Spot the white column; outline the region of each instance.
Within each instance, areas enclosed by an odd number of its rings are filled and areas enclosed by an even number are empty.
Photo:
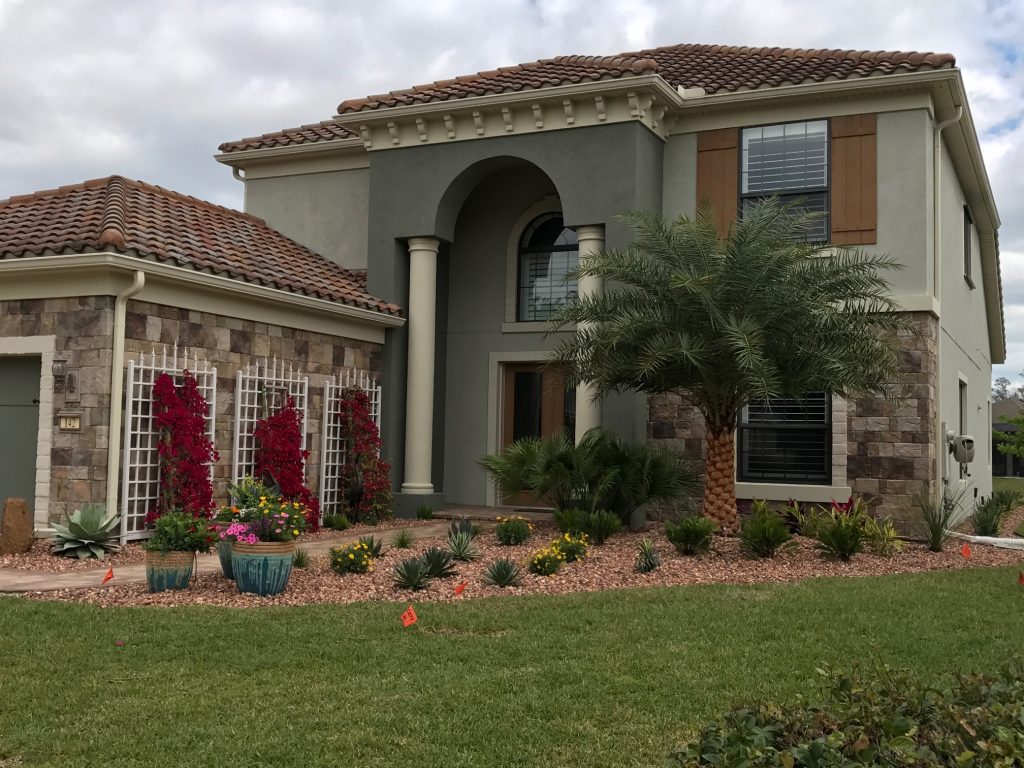
[[[575,438],[577,443],[586,431],[601,424],[601,402],[594,400],[594,389],[590,384],[582,383],[577,387],[576,398],[576,411]],[[579,226],[575,228],[578,241],[580,261],[604,248],[605,228],[603,224]],[[599,295],[603,292],[603,286],[600,278],[588,276],[578,280],[578,293],[580,297]]]
[[[410,259],[409,282],[407,396],[405,446],[405,479],[401,487],[402,493],[417,494],[430,494],[434,492],[431,475],[432,461],[435,344],[436,265],[439,240],[429,237],[415,237],[408,240]]]

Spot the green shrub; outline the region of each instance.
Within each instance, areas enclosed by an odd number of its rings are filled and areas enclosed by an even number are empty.
[[[937,500],[925,492],[920,492],[914,495],[914,509],[916,513],[914,524],[916,531],[927,543],[930,550],[934,552],[941,552],[951,530],[964,520],[965,515],[963,501],[967,490],[966,486],[953,493],[948,488],[944,488],[941,500]]]
[[[600,545],[620,530],[622,525],[620,518],[612,512],[607,510],[601,510],[585,515],[584,530],[594,544]]]
[[[343,514],[335,514],[333,515],[326,515],[323,519],[323,527],[329,529],[339,531],[343,531],[349,528],[351,524],[347,517]]]
[[[577,533],[584,532],[585,528],[586,513],[578,509],[557,509],[554,513],[554,519],[558,528],[561,533]]]
[[[1007,489],[994,490],[991,497],[995,503],[1004,508],[1009,512],[1015,511],[1020,504],[1023,494],[1019,491]]]
[[[480,552],[474,541],[472,534],[464,530],[453,530],[449,531],[447,542],[448,549],[453,559],[465,562],[476,560],[480,558]]]
[[[830,519],[830,515],[829,511],[819,506],[815,505],[804,508],[799,508],[792,512],[792,517],[796,530],[797,534],[810,538],[817,539],[819,534],[820,528]]]
[[[379,524],[380,516],[376,513],[371,511],[371,513],[364,515],[362,519],[363,523],[369,526],[375,526]]]
[[[307,568],[310,561],[310,557],[308,552],[305,548],[296,548],[295,552],[293,553],[292,564],[294,568],[303,569]]]
[[[213,535],[209,530],[208,521],[183,512],[167,512],[157,518],[153,535],[143,543],[144,550],[159,552],[208,552],[213,541]]]
[[[394,579],[396,586],[403,589],[418,590],[426,588],[432,582],[427,570],[427,566],[421,558],[406,558],[394,566]]]
[[[478,536],[481,530],[479,526],[467,518],[461,518],[452,522],[449,528],[449,536],[453,533],[462,532],[468,533],[471,538]]]
[[[828,522],[823,523],[819,530],[817,549],[829,556],[834,557],[842,561],[849,561],[853,555],[861,552],[864,535],[863,526],[863,520],[854,515],[844,514],[833,514]]]
[[[275,499],[279,497],[279,492],[262,482],[250,476],[245,476],[238,483],[230,485],[228,490],[234,506],[240,509],[249,509],[257,507],[261,499]]]
[[[1016,536],[1023,537],[1024,537],[1024,522],[1022,522],[1018,527],[1015,532]]]
[[[515,587],[521,585],[521,570],[518,564],[511,560],[506,558],[500,558],[487,566],[483,578],[484,583],[495,586],[502,587]]]
[[[857,670],[851,675],[829,674],[814,702],[759,703],[738,707],[702,729],[698,737],[670,754],[666,765],[678,768],[745,766],[752,768],[852,768],[856,766],[980,768],[1024,765],[1024,670],[1016,661],[996,676],[965,675],[939,685],[923,682],[909,674],[884,667],[870,675]]]
[[[589,540],[587,534],[580,534],[564,533],[561,537],[553,541],[549,547],[556,548],[564,555],[565,562],[574,562],[578,560],[583,560],[586,556],[589,545]]]
[[[687,515],[665,525],[665,535],[680,554],[692,556],[709,551],[711,547],[713,533],[717,528],[715,522],[704,516]]]
[[[370,554],[371,557],[375,559],[381,557],[384,547],[383,541],[377,539],[372,533],[359,537],[358,541],[365,545]]]
[[[495,530],[497,541],[501,544],[507,546],[514,546],[524,543],[529,537],[532,530],[532,526],[527,519],[519,516],[513,516],[505,518],[499,518]]]
[[[331,548],[330,553],[330,568],[338,574],[353,573],[366,573],[372,570],[374,559],[368,546],[360,540],[346,546]]]
[[[565,560],[565,555],[556,547],[547,547],[536,551],[532,556],[528,566],[531,573],[541,576],[551,576],[556,574],[560,569]]]
[[[776,512],[770,509],[765,501],[755,500],[752,505],[752,514],[742,522],[740,533],[741,544],[745,552],[753,556],[767,558],[771,557],[785,544],[790,541],[792,537],[782,517]]]
[[[446,578],[455,575],[454,561],[450,553],[438,547],[430,547],[422,554],[422,560],[425,566],[428,577],[433,578]]]
[[[865,542],[872,553],[881,556],[887,557],[902,550],[904,545],[892,520],[888,518],[880,520],[869,517],[864,521],[862,528]]]
[[[653,571],[660,566],[661,561],[653,542],[649,539],[645,538],[639,543],[634,568],[637,572],[646,573]]]
[[[432,520],[434,516],[434,511],[432,507],[424,504],[417,507],[416,515],[418,520]]]
[[[393,535],[391,542],[391,547],[398,549],[407,549],[411,547],[414,541],[413,533],[407,529],[401,529]]]
[[[107,553],[117,551],[119,547],[117,526],[121,518],[115,514],[106,515],[105,506],[98,504],[87,504],[70,515],[67,525],[53,524],[55,532],[52,550],[56,555],[81,559],[103,559]]]
[[[1010,508],[1004,505],[1004,501],[993,496],[988,499],[977,502],[971,518],[971,522],[976,535],[993,537],[998,536],[1003,522],[1010,513]]]

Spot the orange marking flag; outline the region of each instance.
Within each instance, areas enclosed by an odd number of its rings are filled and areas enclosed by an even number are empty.
[[[464,591],[468,583],[464,581],[456,586],[454,590],[454,595],[457,596],[461,595]]]
[[[960,551],[960,553],[964,559],[970,559],[972,552],[969,543],[965,542]]]
[[[1024,571],[1020,571],[1018,577],[1018,584],[1022,586],[1024,586]]]
[[[405,612],[401,616],[403,627],[408,627],[417,622],[418,618],[412,605],[410,604]]]
[[[114,574],[112,566],[110,567],[105,575],[102,580],[100,584],[105,584],[114,578]]]

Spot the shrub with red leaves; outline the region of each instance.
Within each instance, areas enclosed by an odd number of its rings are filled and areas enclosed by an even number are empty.
[[[354,522],[373,516],[379,520],[390,517],[392,497],[390,475],[390,464],[380,458],[382,443],[377,426],[371,415],[371,403],[366,393],[358,389],[349,389],[342,393],[339,402],[339,414],[343,438],[346,442],[346,463],[341,474],[348,501],[348,515]]]
[[[153,390],[153,411],[154,425],[161,433],[158,445],[160,472],[159,496],[156,516],[172,510],[179,510],[196,517],[210,517],[213,511],[213,489],[208,465],[219,460],[219,456],[207,434],[206,425],[208,406],[192,373],[185,369],[181,385],[176,385],[173,376],[162,372],[155,380]]]
[[[302,420],[290,394],[285,404],[274,413],[256,422],[254,437],[257,443],[255,477],[276,486],[284,498],[303,503],[306,507],[307,525],[314,531],[318,530],[320,513],[319,500],[305,484],[305,462],[310,452],[302,448]]]

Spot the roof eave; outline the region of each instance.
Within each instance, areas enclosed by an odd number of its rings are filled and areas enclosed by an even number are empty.
[[[213,155],[214,159],[221,163],[231,166],[246,164],[256,161],[269,160],[280,158],[293,158],[297,156],[333,153],[349,153],[356,154],[365,152],[361,138],[357,136],[321,141],[315,141],[279,147],[265,147],[224,152]]]

